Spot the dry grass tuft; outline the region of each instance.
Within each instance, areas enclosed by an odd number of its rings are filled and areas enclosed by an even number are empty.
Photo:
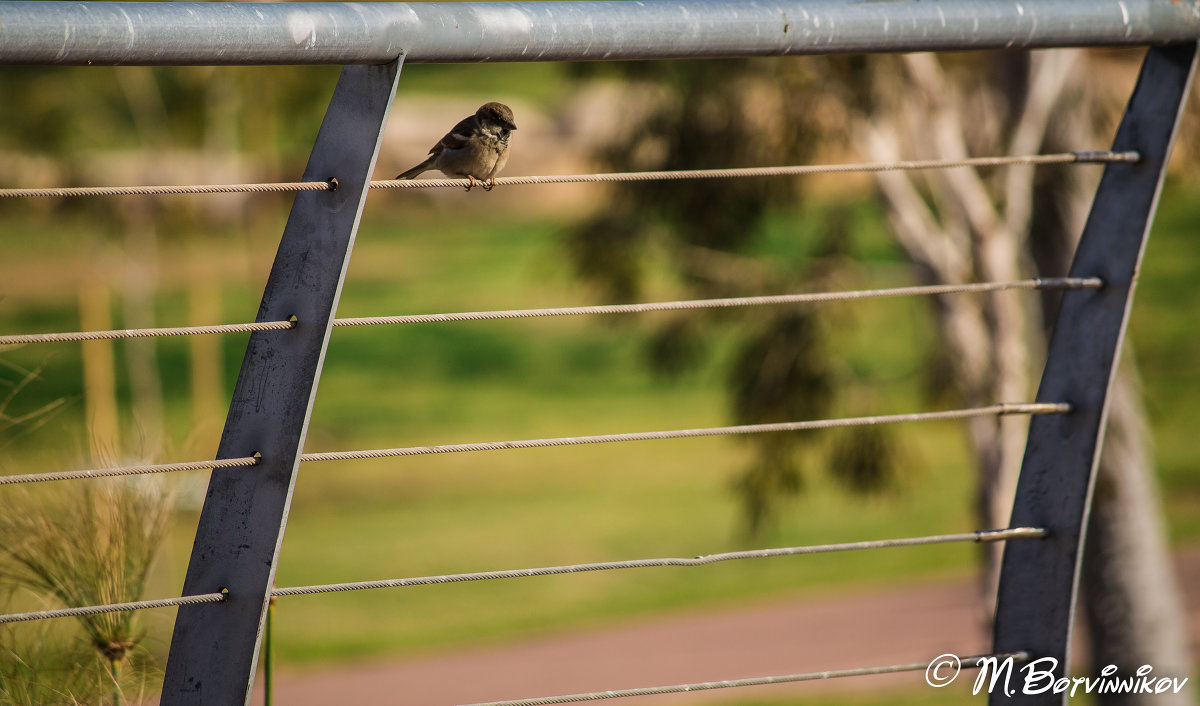
[[[171,495],[157,479],[119,480],[55,484],[34,491],[24,488],[6,489],[6,511],[0,514],[0,583],[12,590],[25,590],[50,603],[70,607],[107,604],[141,599],[149,569],[165,534],[172,504]],[[123,688],[136,681],[137,674],[122,675],[122,668],[145,635],[138,630],[138,613],[127,611],[76,617],[90,645],[106,664],[113,703],[122,703]],[[79,669],[90,668],[86,659]]]

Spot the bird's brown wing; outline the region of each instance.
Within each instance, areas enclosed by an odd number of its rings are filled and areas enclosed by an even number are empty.
[[[478,122],[474,114],[465,118],[458,123],[435,145],[431,149],[429,154],[435,154],[445,149],[459,149],[463,147],[471,136],[479,130]]]
[[[465,145],[470,137],[479,129],[476,117],[472,115],[465,118],[458,123],[437,143],[429,151],[429,156],[421,163],[397,176],[396,179],[411,179],[426,171],[432,169],[437,157],[445,149],[460,149]]]

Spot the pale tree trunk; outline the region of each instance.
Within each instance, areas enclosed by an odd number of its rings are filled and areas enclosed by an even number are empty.
[[[1138,668],[1149,664],[1152,677],[1187,677],[1191,670],[1184,612],[1169,551],[1157,487],[1151,469],[1140,389],[1131,365],[1123,364],[1110,394],[1110,410],[1101,463],[1096,481],[1081,571],[1082,606],[1094,672],[1108,665],[1117,665],[1119,675],[1134,676]],[[1184,706],[1196,703],[1196,691],[1191,679],[1180,693],[1144,694],[1102,694],[1096,699],[1104,706],[1134,704]]]
[[[147,328],[155,326],[154,300],[157,287],[157,236],[150,202],[140,200],[125,203],[123,211],[128,258],[123,277],[125,324],[131,328]],[[151,339],[131,339],[125,342],[125,351],[133,419],[140,437],[139,458],[152,461],[161,455],[165,438],[164,409],[156,340]],[[151,150],[163,142],[158,138],[166,128],[167,112],[152,70],[148,67],[125,67],[116,73],[145,148]]]
[[[1001,212],[983,177],[973,168],[958,168],[925,174],[894,172],[880,174],[879,183],[895,234],[928,283],[961,284],[977,281],[1012,281],[1020,278],[1023,236],[1027,229],[1029,209],[1013,207]],[[1029,399],[1031,386],[1028,355],[1032,330],[1020,299],[1007,292],[974,297],[944,297],[937,303],[937,321],[950,374],[965,405],[976,406]],[[953,81],[933,55],[917,54],[901,58],[900,70],[879,81],[880,111],[861,125],[860,133],[872,160],[911,158],[961,159],[969,156],[963,103],[971,98]],[[969,436],[978,465],[977,509],[983,528],[1007,527],[1024,442],[1025,425],[1016,419],[979,417],[968,422]],[[1024,141],[1041,134],[1049,109],[1033,104],[1017,135]],[[990,547],[985,550],[984,595],[993,596],[998,573],[999,552]],[[1032,191],[1032,170],[1008,174],[1007,189]],[[1049,58],[1038,63],[1038,78],[1057,75],[1057,61]],[[994,145],[993,151],[1007,151],[1008,145]]]
[[[1090,148],[1095,145],[1090,108],[1076,64],[1086,58],[1081,50],[996,55],[992,68],[1002,87],[986,88],[978,69],[959,78],[934,56],[925,54],[876,60],[871,115],[860,116],[856,132],[870,159],[955,159],[975,154],[1027,154]],[[895,235],[926,283],[1017,280],[1036,263],[1043,276],[1064,276],[1086,215],[1096,177],[1075,167],[1050,170],[1019,166],[986,177],[973,169],[960,168],[929,173],[883,172],[876,179]],[[1147,663],[1160,675],[1185,676],[1189,666],[1181,605],[1174,581],[1151,469],[1140,402],[1132,376],[1123,371],[1115,386],[1083,563],[1082,590],[1094,660],[1098,665],[1117,664],[1126,674]],[[943,297],[935,305],[938,332],[960,398],[968,406],[1032,398],[1030,351],[1044,350],[1044,336],[1032,321],[1038,317],[1009,292],[979,298]],[[970,421],[967,429],[978,466],[978,517],[983,527],[1007,527],[1028,425],[1003,418]],[[1191,693],[1174,696],[1098,695],[1102,704],[1192,704]],[[984,586],[989,620],[999,568],[999,551],[993,550],[985,561]],[[1057,296],[1047,296],[1044,312],[1048,321],[1057,306]]]
[[[163,396],[158,361],[156,340],[152,338],[124,340],[132,415],[138,437],[138,458],[148,461],[160,458],[163,449],[165,432]],[[150,328],[156,325],[154,306],[157,287],[157,234],[153,223],[141,207],[134,205],[125,210],[125,242],[129,256],[125,264],[123,280],[123,306],[126,326],[130,328]]]
[[[113,342],[108,339],[81,342],[84,403],[87,432],[91,457],[89,463],[111,462],[115,458],[120,445]],[[90,279],[81,284],[78,294],[80,329],[85,331],[112,329],[111,294],[108,284],[97,279]]]

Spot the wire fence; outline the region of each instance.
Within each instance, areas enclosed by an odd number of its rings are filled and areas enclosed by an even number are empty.
[[[332,321],[334,328],[592,315],[608,315],[723,308],[828,303],[880,298],[988,293],[1016,290],[1101,289],[1104,283],[1097,277],[1066,277],[970,283],[623,304],[345,318]],[[979,416],[1062,414],[1071,411],[1068,403],[1003,403],[979,408],[905,414],[613,434],[310,453],[300,455],[301,462],[319,462],[717,436],[804,431],[841,427],[961,419]],[[991,542],[1045,537],[1045,529],[1016,528],[957,534],[731,552],[690,558],[657,558],[318,585],[275,588],[270,593],[274,597],[637,568],[704,565],[735,560],[957,542]],[[1081,151],[1046,155],[725,169],[689,170],[497,178],[497,186],[795,176],[818,174],[1016,165],[1134,163],[1140,158],[1136,152]],[[336,190],[337,180],[318,182],[0,189],[0,198],[59,198],[98,196],[269,193]],[[284,331],[303,325],[294,317],[290,320],[191,326],[1,335],[0,345],[10,345]],[[260,463],[261,455],[233,458],[0,476],[0,485],[97,478],[221,468],[250,468]],[[916,669],[917,665],[898,666],[649,688],[493,703],[499,704],[556,703],[783,682]],[[224,601],[226,592],[183,597],[0,615],[0,623],[17,622]],[[469,180],[451,179],[372,181],[371,189],[442,188],[467,186]]]
[[[1036,402],[1006,402],[963,409],[727,426],[306,453],[298,448],[294,460],[265,457],[259,453],[232,458],[0,476],[0,485],[217,469],[265,472],[268,465],[339,461],[738,435],[796,432],[845,427],[971,419],[990,415],[1069,416],[1079,409],[1067,396],[1040,396]],[[1080,276],[871,289],[620,304],[362,317],[329,320],[331,328],[596,315],[611,315],[760,306],[805,305],[895,297],[996,293],[1006,291],[1105,290],[1106,280],[1093,272]],[[661,557],[272,588],[265,593],[270,598],[645,568],[700,567],[723,562],[966,542],[985,543],[1039,540],[1050,536],[1048,528],[1032,525],[1004,529],[831,544],[766,548],[684,557]],[[784,177],[839,173],[1074,164],[1123,165],[1143,162],[1141,150],[1115,149],[1051,154],[747,168],[633,172],[496,178],[495,186],[524,186],[573,183],[586,184],[675,180]],[[258,183],[0,189],[0,198],[55,198],[337,191],[345,183],[336,177],[325,181]],[[612,690],[482,703],[473,706],[551,704],[795,682],[927,669],[929,662]],[[213,325],[1,335],[0,346],[198,335],[278,332],[279,336],[311,335],[302,316],[276,317],[282,320]],[[234,590],[224,588],[180,597],[55,609],[0,615],[0,624],[148,609],[223,603],[207,610],[234,612]],[[365,189],[413,189],[471,187],[473,179],[371,180]],[[963,666],[975,667],[995,658],[1029,659],[1029,652],[1017,651],[963,658]]]

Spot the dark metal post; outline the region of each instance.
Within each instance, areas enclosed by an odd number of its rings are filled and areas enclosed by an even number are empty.
[[[1010,526],[1046,527],[1050,535],[1044,540],[1008,543],[1003,559],[994,636],[996,653],[1028,652],[1038,673],[1051,672],[1055,680],[1065,677],[1069,668],[1071,632],[1078,580],[1078,570],[1107,410],[1107,397],[1121,346],[1147,234],[1156,206],[1182,107],[1190,87],[1197,49],[1196,43],[1149,49],[1112,149],[1138,151],[1142,157],[1137,164],[1109,164],[1105,170],[1071,268],[1072,277],[1101,277],[1105,284],[1101,290],[1071,290],[1063,295],[1037,400],[1070,402],[1073,412],[1032,418]],[[1008,685],[1001,681],[991,694],[990,703],[1065,704],[1068,696],[1048,687],[1038,693],[1025,693],[1025,673],[1017,666]],[[1044,677],[1031,692],[1048,686]]]
[[[304,172],[303,180],[337,180],[337,190],[297,194],[267,282],[257,321],[276,321],[295,316],[298,324],[290,330],[253,333],[234,391],[217,458],[243,457],[261,452],[261,461],[254,467],[213,470],[184,583],[183,595],[228,591],[225,602],[179,608],[167,663],[161,704],[229,705],[249,702],[267,605],[294,485],[294,481],[336,306],[402,62],[398,60],[386,65],[344,67]]]

